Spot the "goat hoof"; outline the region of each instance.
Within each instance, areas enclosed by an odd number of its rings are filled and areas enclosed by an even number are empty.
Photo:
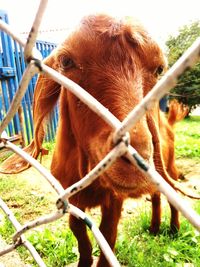
[[[159,232],[159,227],[157,227],[153,226],[152,228],[152,225],[149,229],[150,233],[154,235],[157,235]]]
[[[171,234],[173,234],[174,235],[178,233],[179,231],[180,226],[175,225],[171,225],[170,230]]]
[[[93,263],[93,259],[92,258],[90,259],[80,259],[77,267],[91,267]]]

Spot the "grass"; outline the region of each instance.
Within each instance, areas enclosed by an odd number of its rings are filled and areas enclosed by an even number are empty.
[[[121,264],[130,267],[151,267],[156,266],[161,267],[200,267],[200,234],[181,216],[181,229],[177,235],[172,236],[169,231],[169,210],[168,205],[165,209],[160,234],[156,236],[151,235],[148,229],[150,224],[151,212],[150,203],[145,202],[143,206],[139,208],[130,216],[123,218],[120,224],[118,237],[116,245],[116,254]],[[68,218],[64,217],[56,222],[37,228],[26,233],[26,237],[30,240],[42,257],[48,267],[56,266],[62,267],[78,259],[77,241],[70,230],[66,222]],[[54,203],[48,194],[43,193],[37,189],[26,179],[18,179],[17,175],[0,176],[0,194],[4,200],[14,213],[21,223],[34,219],[55,209]],[[192,117],[176,124],[176,152],[179,158],[186,158],[194,160],[195,164],[200,156],[200,117]],[[0,210],[0,233],[7,242],[11,242],[14,229],[4,215]],[[32,266],[37,266],[24,248],[18,248],[21,257]],[[93,244],[93,255],[99,256],[99,249],[90,231],[89,233]],[[44,145],[50,152],[49,159],[55,143],[48,143]],[[200,203],[196,202],[195,208],[200,214]],[[95,220],[99,223],[99,216]]]
[[[146,206],[137,211],[137,215],[126,218],[121,221],[120,228],[116,245],[116,255],[121,264],[128,267],[151,267],[155,266],[162,267],[187,267],[189,266],[200,267],[199,256],[200,258],[200,248],[199,244],[200,240],[200,235],[182,216],[181,221],[181,231],[176,235],[172,236],[169,231],[169,216],[168,211],[166,208],[162,224],[160,235],[154,236],[149,233],[150,212],[149,205]],[[31,242],[35,247],[45,262],[47,266],[51,267],[54,266],[63,267],[72,262],[76,261],[78,258],[77,242],[71,231],[60,220],[51,224],[50,224],[43,229],[36,230],[28,232],[26,235]],[[1,234],[5,237],[14,233],[13,232],[12,227],[7,220],[2,227],[0,227]],[[32,259],[24,249],[20,249],[19,252],[22,258],[32,266],[37,266]],[[98,256],[99,251],[93,237],[93,255]],[[200,212],[200,206],[199,204],[194,208]],[[90,237],[92,236],[90,232]]]
[[[47,266],[65,266],[70,263],[76,261],[78,256],[77,242],[75,238],[69,228],[64,228],[63,226],[60,230],[57,225],[55,231],[52,231],[52,229],[46,228],[41,232],[35,232],[30,235],[28,239],[29,239],[43,258],[44,259]]]
[[[192,116],[176,124],[175,128],[176,134],[175,144],[176,150],[176,154],[178,158],[200,158],[200,116]]]
[[[6,180],[4,175],[4,177],[0,179],[0,196],[1,194],[3,199],[9,207],[14,209],[16,214],[20,214],[19,218],[20,218],[22,223],[28,219],[32,219],[36,216],[39,216],[43,214],[45,209],[50,206],[49,205],[49,201],[42,194],[38,194],[37,192],[30,190],[30,187],[28,187],[26,182],[24,181],[17,180],[14,176],[8,176]],[[34,204],[34,210],[33,207],[33,202]]]
[[[199,244],[200,240],[200,235],[186,220],[182,218],[181,223],[181,229],[177,235],[172,236],[169,231],[168,213],[167,212],[162,225],[160,234],[156,236],[150,234],[149,231],[150,212],[146,213],[142,212],[141,215],[135,218],[124,221],[123,228],[118,237],[116,248],[118,258],[123,265],[130,267],[151,267],[156,266],[163,267],[179,267],[192,266],[199,267],[200,263],[199,259],[200,255],[200,248]]]

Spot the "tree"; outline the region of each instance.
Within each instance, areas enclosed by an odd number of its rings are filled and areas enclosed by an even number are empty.
[[[176,98],[180,102],[189,106],[190,111],[198,105],[200,104],[200,63],[197,63],[193,68],[185,72],[179,79],[177,86],[171,91],[170,98]],[[177,36],[170,36],[166,43],[168,50],[167,55],[168,53],[168,58],[169,66],[172,66],[178,59],[192,44],[200,35],[200,21],[196,21],[188,25],[181,27]]]

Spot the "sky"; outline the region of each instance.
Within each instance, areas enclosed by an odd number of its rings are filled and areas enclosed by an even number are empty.
[[[135,17],[141,21],[155,39],[162,45],[163,45],[169,35],[175,35],[180,27],[195,20],[200,20],[200,0],[129,0],[120,1],[114,0],[74,0],[70,1],[64,0],[49,0],[45,14],[42,21],[41,30],[48,32],[41,36],[51,41],[61,42],[66,36],[66,31],[51,31],[57,29],[72,29],[80,20],[85,15],[95,13],[107,13],[116,16],[131,16]],[[10,25],[14,27],[16,31],[20,33],[29,31],[39,4],[39,0],[0,0],[0,9],[6,10],[8,12]]]

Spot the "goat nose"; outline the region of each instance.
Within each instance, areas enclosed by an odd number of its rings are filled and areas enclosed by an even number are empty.
[[[139,126],[141,127],[136,128],[138,127],[133,128],[130,133],[131,137],[131,144],[135,149],[143,158],[149,162],[152,161],[153,153],[153,148],[152,139],[149,131],[147,127],[143,127]]]

